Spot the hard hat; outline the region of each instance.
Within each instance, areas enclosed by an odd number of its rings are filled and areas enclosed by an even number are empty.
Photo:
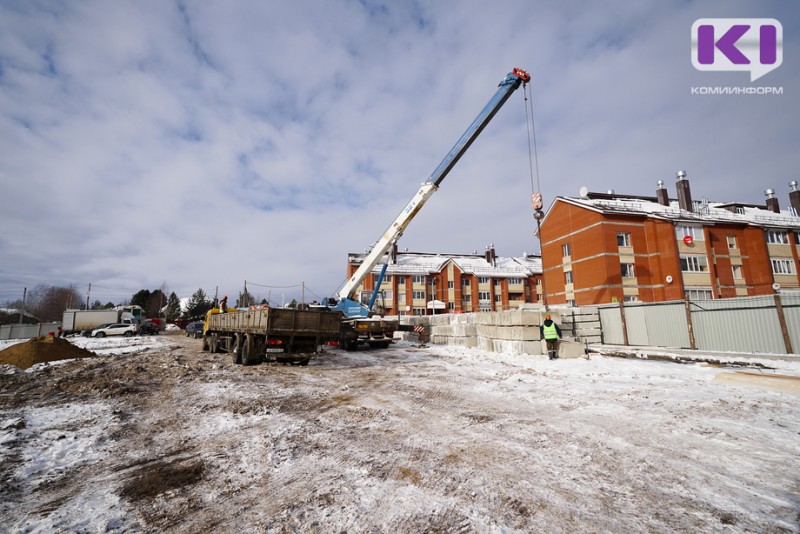
[[[551,315],[550,314],[546,314],[545,319],[551,319]]]
[[[226,296],[224,296],[222,300],[227,300],[228,297]]]

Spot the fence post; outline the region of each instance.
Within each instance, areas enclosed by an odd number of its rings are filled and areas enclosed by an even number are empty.
[[[684,299],[685,305],[685,309],[687,324],[690,347],[692,350],[696,350],[696,343],[691,315],[689,297],[685,295]]]
[[[625,314],[624,309],[624,304],[622,300],[619,301],[619,306],[621,322],[623,338],[623,344],[627,347],[629,344]]]
[[[777,293],[774,294],[774,299],[781,329],[787,354],[793,354],[793,350],[791,340],[789,334],[785,316],[780,297],[781,296]]]

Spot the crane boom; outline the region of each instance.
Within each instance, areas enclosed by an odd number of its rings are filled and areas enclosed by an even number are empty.
[[[357,270],[342,287],[337,296],[342,299],[352,299],[356,289],[379,261],[402,234],[408,225],[436,190],[444,179],[478,136],[516,89],[530,80],[530,75],[522,69],[515,68],[500,83],[497,91],[427,180],[423,182],[416,193],[376,243]]]

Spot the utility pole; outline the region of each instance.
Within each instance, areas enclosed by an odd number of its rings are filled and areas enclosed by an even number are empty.
[[[300,284],[302,284],[301,288],[301,304],[305,304],[305,300],[304,293],[305,292],[304,285],[304,281]]]
[[[25,304],[27,291],[27,287],[24,287],[22,303],[22,310],[20,310],[20,313],[19,324],[22,324],[23,320],[23,317],[25,309]]]
[[[91,291],[91,283],[89,283],[87,292],[86,309],[87,310],[89,310],[90,293]]]

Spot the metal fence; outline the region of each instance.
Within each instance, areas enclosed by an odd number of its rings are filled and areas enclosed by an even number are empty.
[[[632,302],[598,306],[604,343],[630,345],[653,346],[721,351],[775,353],[795,353],[800,347],[800,292],[782,293],[774,295],[708,300],[692,300],[651,303]]]
[[[21,339],[26,339],[50,335],[50,333],[55,333],[60,325],[60,323],[42,323],[38,324],[22,324],[0,325],[0,340]]]

